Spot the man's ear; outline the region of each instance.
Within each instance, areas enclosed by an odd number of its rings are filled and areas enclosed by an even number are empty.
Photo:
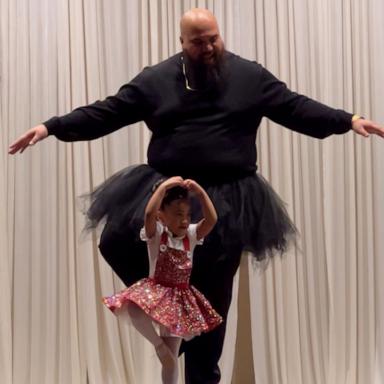
[[[183,39],[181,35],[179,38],[181,44],[183,44],[184,40],[183,42]]]

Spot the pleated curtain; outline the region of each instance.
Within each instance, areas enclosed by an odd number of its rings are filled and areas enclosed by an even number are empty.
[[[30,127],[50,118],[115,93],[145,66],[155,64],[180,50],[179,20],[182,13],[193,7],[210,8],[217,17],[227,49],[262,64],[294,90],[337,108],[341,108],[384,123],[384,2],[380,0],[213,0],[207,1],[167,0],[0,0],[0,286],[1,298],[0,325],[0,382],[6,384],[87,384],[160,383],[160,367],[153,349],[131,326],[115,318],[101,303],[100,297],[124,287],[99,254],[97,244],[100,232],[85,236],[82,231],[84,220],[78,198],[124,167],[145,162],[150,133],[143,123],[136,124],[92,142],[62,143],[51,137],[20,155],[8,156],[7,146]],[[264,119],[257,140],[259,170],[281,196],[300,232],[298,246],[262,268],[255,266],[250,255],[244,254],[240,270],[236,276],[224,350],[220,363],[223,384],[384,384],[384,141],[376,137],[365,139],[352,133],[320,140],[297,134]]]

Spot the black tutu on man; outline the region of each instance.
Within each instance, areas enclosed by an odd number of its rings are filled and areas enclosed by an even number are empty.
[[[286,210],[285,204],[262,176],[256,173],[234,180],[229,180],[223,183],[207,182],[196,179],[206,191],[214,204],[218,215],[218,221],[214,229],[205,239],[205,243],[209,243],[211,238],[219,241],[224,247],[229,247],[241,244],[244,251],[251,252],[257,261],[267,260],[277,254],[283,254],[295,239],[297,231]],[[139,271],[147,265],[145,260],[137,260],[137,274],[132,270],[127,275],[118,264],[124,265],[121,258],[134,258],[136,252],[143,251],[144,244],[139,238],[139,234],[144,222],[144,211],[153,190],[161,181],[168,178],[148,165],[138,165],[128,167],[115,174],[98,187],[89,196],[89,207],[86,212],[87,220],[86,229],[96,228],[100,223],[105,225],[100,242],[100,251],[122,280],[128,285],[145,276],[148,271]],[[202,217],[198,201],[192,198],[192,222],[196,222]]]

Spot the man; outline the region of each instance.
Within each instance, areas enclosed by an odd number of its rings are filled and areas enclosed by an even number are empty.
[[[288,90],[285,85],[257,63],[247,61],[225,50],[215,17],[206,9],[192,9],[184,14],[180,22],[182,52],[155,66],[145,69],[128,84],[124,85],[115,96],[75,110],[67,115],[53,118],[29,130],[10,146],[9,153],[23,152],[27,148],[51,134],[64,141],[91,140],[112,132],[125,125],[144,120],[152,133],[148,151],[148,172],[168,176],[178,175],[195,179],[204,186],[214,202],[219,215],[219,221],[216,232],[195,255],[192,283],[203,292],[213,306],[225,320],[231,299],[232,281],[239,264],[241,252],[245,249],[251,250],[259,260],[272,250],[284,250],[288,236],[295,230],[273,193],[256,173],[256,151],[255,142],[258,125],[264,116],[295,131],[319,138],[345,133],[351,130],[365,137],[374,134],[384,137],[384,129],[373,122],[341,110],[336,110]],[[186,383],[219,383],[220,375],[217,363],[221,354],[225,331],[225,322],[217,330],[184,343]],[[134,255],[143,250],[134,240],[121,235],[109,217],[102,235],[100,246],[102,254],[127,285],[146,275],[146,264],[140,264],[145,257],[126,258],[127,251]],[[277,218],[271,217],[275,210]]]

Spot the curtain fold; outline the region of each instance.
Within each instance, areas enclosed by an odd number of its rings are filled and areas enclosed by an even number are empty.
[[[206,0],[114,0],[0,0],[0,287],[3,297],[0,315],[0,382],[6,384],[63,383],[160,383],[160,367],[153,349],[131,326],[115,319],[101,304],[100,297],[122,288],[122,284],[97,252],[97,233],[85,237],[78,196],[89,191],[115,172],[129,165],[145,162],[150,133],[142,123],[122,129],[104,138],[90,142],[63,143],[50,138],[22,154],[12,157],[7,155],[7,145],[31,126],[116,92],[145,66],[155,64],[180,50],[179,19],[183,12],[192,7],[209,7],[217,17],[227,48],[246,58],[260,62],[294,90],[331,105],[383,122],[384,74],[384,3],[380,0],[318,0],[310,2],[303,0]],[[250,321],[254,380],[255,384],[382,384],[384,380],[384,254],[384,160],[383,141],[375,137],[366,140],[351,133],[322,141],[301,136],[264,119],[257,140],[259,169],[287,203],[288,210],[301,233],[298,246],[282,258],[271,261],[264,271],[257,270],[247,255],[249,286],[240,284],[236,275],[223,356],[220,362],[224,383],[238,383],[235,360],[242,361],[240,343],[234,356],[238,321]],[[238,295],[249,295],[250,316],[237,316]]]

